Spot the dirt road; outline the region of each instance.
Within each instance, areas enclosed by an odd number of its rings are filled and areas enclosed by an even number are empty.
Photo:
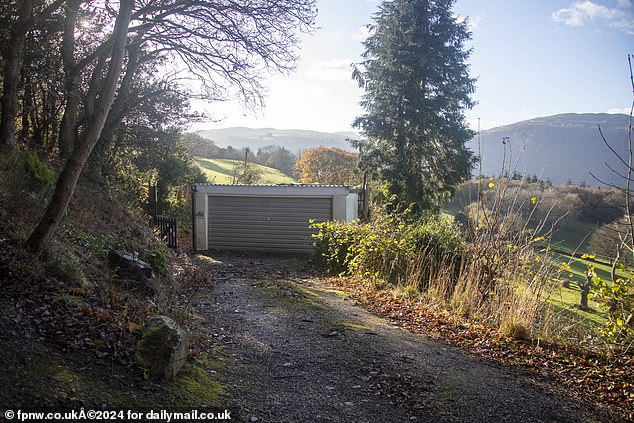
[[[315,278],[311,278],[293,270],[299,263],[291,259],[235,257],[216,257],[199,261],[200,265],[208,266],[216,277],[216,285],[201,298],[196,311],[210,319],[212,335],[232,364],[225,369],[223,377],[227,385],[225,400],[234,417],[247,422],[442,422],[446,421],[499,422],[574,422],[607,421],[611,419],[588,405],[576,404],[550,391],[547,385],[538,382],[527,372],[502,367],[465,354],[456,348],[399,329],[356,306],[342,294]]]

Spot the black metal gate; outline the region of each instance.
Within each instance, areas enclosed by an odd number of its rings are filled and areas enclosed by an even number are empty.
[[[176,219],[168,218],[161,216],[154,216],[154,225],[158,228],[160,237],[165,241],[168,246],[173,249],[177,249],[177,224]]]

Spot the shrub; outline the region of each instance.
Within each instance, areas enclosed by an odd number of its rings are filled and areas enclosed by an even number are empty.
[[[35,153],[27,149],[23,154],[23,161],[24,169],[34,189],[44,189],[54,182],[54,174],[52,170],[48,168],[48,166],[41,161]]]
[[[380,209],[367,224],[348,224],[337,222],[327,222],[314,225],[320,231],[315,236],[315,245],[318,254],[330,269],[362,277],[366,281],[379,285],[388,284],[409,297],[445,308],[462,317],[476,319],[499,329],[503,335],[521,339],[548,336],[550,322],[545,319],[549,307],[546,301],[553,286],[551,282],[554,272],[548,253],[543,250],[550,232],[544,233],[545,220],[537,219],[535,213],[540,205],[538,196],[520,195],[523,186],[515,181],[504,180],[495,182],[487,181],[488,190],[480,196],[480,202],[472,204],[462,216],[462,222],[456,223],[452,217],[436,214],[413,216],[409,213],[390,213]]]
[[[144,261],[150,265],[154,271],[161,275],[166,275],[168,268],[168,247],[163,243],[158,243],[154,249],[148,248],[143,248],[140,254],[140,259]]]
[[[386,282],[393,285],[404,284],[415,266],[420,266],[420,257],[424,257],[429,265],[439,264],[445,258],[459,256],[463,250],[464,246],[459,228],[451,219],[436,215],[428,215],[420,217],[411,217],[409,213],[394,214],[383,211],[376,214],[370,222],[363,224],[356,223],[326,222],[312,225],[320,231],[314,236],[317,254],[331,271],[340,272],[361,276],[374,283]],[[426,271],[418,274],[430,273]]]
[[[597,275],[592,265],[588,265],[588,271],[592,278],[593,283],[590,296],[594,297],[599,303],[601,308],[607,312],[607,320],[605,325],[600,331],[600,335],[609,342],[620,343],[626,345],[634,341],[634,274],[618,261],[614,266],[624,273],[628,273],[627,277],[614,277],[613,283],[609,283]]]
[[[330,271],[338,273],[345,273],[349,271],[348,267],[351,256],[351,250],[353,245],[359,242],[367,228],[366,225],[353,224],[337,221],[329,221],[320,223],[311,223],[312,228],[318,229],[317,233],[313,235],[314,245],[317,254],[316,258]]]
[[[375,213],[371,221],[364,224],[347,224],[339,222],[327,222],[314,225],[319,231],[315,236],[315,245],[318,255],[331,270],[356,275],[376,285],[390,285],[404,295],[443,307],[462,317],[477,319],[499,329],[504,335],[522,339],[547,335],[548,331],[544,317],[548,308],[546,300],[552,287],[550,282],[553,271],[548,254],[540,248],[548,235],[541,236],[545,221],[536,220],[535,211],[540,205],[537,197],[513,193],[523,187],[514,181],[502,180],[497,184],[491,181],[486,185],[490,189],[463,216],[459,224],[452,217],[436,214],[414,216],[408,213],[388,213],[389,205]],[[513,201],[501,201],[508,198]]]
[[[499,329],[499,333],[504,336],[520,340],[530,340],[530,332],[524,324],[516,322],[510,321],[504,321]]]
[[[79,234],[79,241],[80,245],[96,252],[103,257],[107,257],[109,250],[122,250],[124,247],[124,243],[118,234],[95,234],[87,232],[83,232]]]
[[[77,261],[65,255],[59,255],[47,263],[45,267],[46,272],[53,276],[65,281],[74,283],[81,282],[84,278],[80,265]]]

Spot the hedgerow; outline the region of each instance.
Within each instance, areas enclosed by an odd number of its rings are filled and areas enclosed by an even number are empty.
[[[451,219],[438,215],[413,216],[407,213],[397,215],[379,211],[369,223],[348,223],[332,221],[312,224],[313,228],[318,229],[318,233],[313,235],[317,256],[330,271],[360,276],[369,281],[377,283],[383,282],[395,285],[405,282],[407,275],[411,274],[413,264],[422,256],[439,261],[451,257],[461,257],[465,247],[460,229]]]

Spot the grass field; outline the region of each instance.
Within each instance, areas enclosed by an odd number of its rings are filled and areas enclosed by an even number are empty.
[[[572,320],[577,320],[581,318],[592,324],[603,324],[606,320],[606,315],[604,311],[599,308],[596,302],[591,299],[588,302],[589,310],[581,310],[578,306],[581,296],[579,286],[573,281],[566,287],[560,285],[554,288],[548,301],[560,312]]]
[[[563,229],[554,232],[550,245],[559,252],[551,252],[554,263],[560,266],[563,262],[570,266],[560,273],[560,279],[570,281],[569,287],[559,286],[550,298],[551,303],[563,311],[574,313],[592,323],[605,324],[606,315],[604,311],[600,310],[596,302],[590,299],[589,304],[590,310],[584,312],[576,307],[580,300],[580,290],[578,284],[585,280],[589,265],[593,265],[596,274],[603,280],[611,284],[611,264],[608,259],[598,257],[592,260],[576,257],[572,254],[592,254],[588,247],[587,240],[595,225],[583,222],[574,222]],[[617,277],[629,277],[628,273],[617,270]]]
[[[570,252],[589,253],[593,253],[588,250],[588,243],[591,233],[596,229],[596,225],[587,222],[579,221],[567,222],[565,228],[556,229],[553,234],[552,244],[554,248]]]
[[[233,183],[233,170],[235,165],[241,163],[240,161],[225,159],[210,159],[199,157],[195,158],[196,163],[206,175],[210,183],[221,184],[229,184]],[[252,163],[260,172],[261,179],[257,183],[266,184],[276,184],[295,183],[295,180],[276,169]]]

